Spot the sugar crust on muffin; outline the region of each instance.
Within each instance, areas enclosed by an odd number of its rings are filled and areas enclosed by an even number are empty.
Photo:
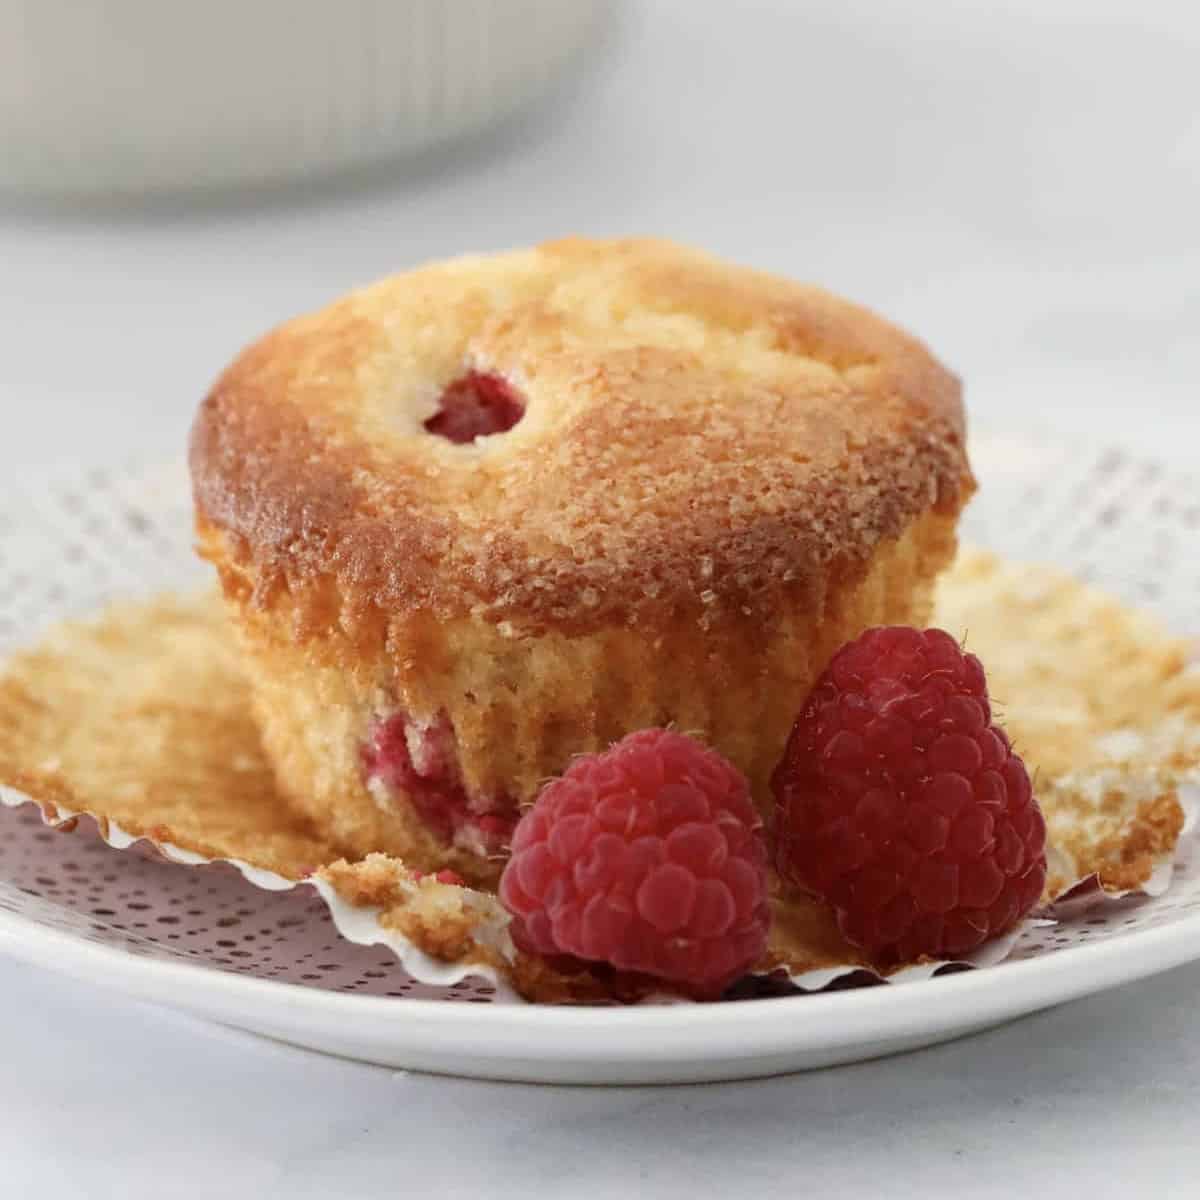
[[[281,327],[243,353],[211,390],[194,429],[191,458],[201,518],[248,544],[264,589],[312,576],[336,578],[350,601],[425,606],[438,617],[478,614],[576,632],[686,604],[698,615],[715,606],[770,619],[779,596],[834,559],[859,560],[929,507],[955,512],[972,487],[965,461],[959,384],[919,343],[865,310],[824,292],[658,241],[570,241],[492,257],[460,258],[391,278]],[[525,416],[504,435],[458,446],[424,430],[441,391],[472,366],[512,380],[525,400]]]

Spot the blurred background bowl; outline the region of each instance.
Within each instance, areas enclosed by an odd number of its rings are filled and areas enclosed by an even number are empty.
[[[567,63],[592,39],[611,0],[374,0],[311,3],[306,0],[85,0],[0,0],[0,191],[92,197],[264,185],[371,165],[451,142],[501,121],[546,92]]]

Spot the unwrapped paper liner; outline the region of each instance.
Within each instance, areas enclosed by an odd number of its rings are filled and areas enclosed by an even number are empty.
[[[495,988],[497,1002],[524,1003],[500,967],[484,961],[447,962],[434,957],[398,931],[382,924],[380,907],[348,903],[330,881],[315,876],[300,882],[233,858],[209,858],[170,843],[131,835],[111,820],[55,806],[53,812],[39,805],[45,823],[52,827],[71,829],[82,819],[89,819],[104,842],[118,851],[148,844],[167,861],[189,866],[225,864],[236,869],[250,884],[273,893],[303,886],[313,887],[327,906],[338,935],[360,946],[381,946],[391,951],[411,978],[428,986],[448,988],[470,977],[485,979]],[[1117,902],[1131,892],[1103,890],[1095,874],[1075,880],[1063,889],[1059,899],[1005,935],[988,942],[963,959],[928,961],[905,966],[880,979],[895,984],[927,980],[948,967],[987,968],[1005,961],[1028,927],[1068,921],[1100,904]],[[480,916],[471,933],[478,945],[505,961],[511,961],[514,951],[506,926],[508,921],[494,895],[462,888]],[[782,968],[789,984],[804,992],[820,991],[852,974],[872,971],[860,963],[843,963],[795,973]],[[1180,841],[1193,835],[1200,820],[1200,783],[1200,779],[1178,791],[1185,818]],[[1153,898],[1164,894],[1172,881],[1173,853],[1158,862],[1149,878],[1135,891]],[[0,786],[0,804],[13,809],[33,800],[17,791]],[[643,1003],[679,1002],[680,997],[652,994],[641,998]],[[779,978],[780,966],[748,974]],[[415,877],[410,886],[420,886]]]
[[[67,824],[86,813],[109,845],[152,844],[167,858],[190,865],[228,861],[251,883],[274,891],[307,883],[319,890],[339,931],[351,942],[389,947],[416,981],[442,987],[475,975],[539,1000],[576,1003],[642,999],[648,986],[579,967],[578,971],[514,952],[497,898],[419,875],[401,861],[378,855],[347,864],[344,849],[301,819],[276,789],[273,771],[259,741],[240,649],[215,596],[204,594],[115,605],[90,621],[58,625],[38,645],[15,655],[0,678],[0,778],[14,788],[5,803],[36,799],[49,824]],[[1168,885],[1182,827],[1194,824],[1200,760],[1200,683],[1191,648],[1142,615],[1048,568],[1028,567],[967,550],[941,580],[934,619],[987,661],[993,709],[1024,761],[1031,765],[1047,828],[1049,881],[1043,900],[1054,918],[1129,891],[1159,895]],[[812,899],[777,896],[770,943],[761,964],[765,991],[784,977],[805,990],[823,987],[868,968],[844,941],[829,910]],[[1011,953],[1013,943],[997,939],[966,965],[987,966]],[[892,980],[926,978],[947,964],[923,963],[893,972]]]

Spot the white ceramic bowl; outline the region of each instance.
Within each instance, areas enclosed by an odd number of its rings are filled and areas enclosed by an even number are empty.
[[[474,133],[509,115],[546,90],[564,65],[590,40],[611,0],[221,0],[193,3],[171,0],[0,0],[0,190],[12,193],[119,195],[273,183],[377,163]]]

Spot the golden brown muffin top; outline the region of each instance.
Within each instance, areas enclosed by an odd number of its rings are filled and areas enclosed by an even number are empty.
[[[865,565],[875,545],[930,508],[955,513],[973,488],[964,450],[959,383],[916,341],[867,311],[818,289],[739,267],[664,241],[568,239],[513,253],[453,259],[392,277],[281,326],[238,356],[204,401],[192,434],[191,461],[199,520],[226,533],[261,574],[303,589],[307,580],[334,578],[344,598],[380,606],[569,628],[696,617],[706,624],[719,613],[766,620],[789,594],[821,595],[820,581]],[[447,387],[472,371],[500,376],[516,390],[525,415],[508,431],[459,445],[425,429]]]

